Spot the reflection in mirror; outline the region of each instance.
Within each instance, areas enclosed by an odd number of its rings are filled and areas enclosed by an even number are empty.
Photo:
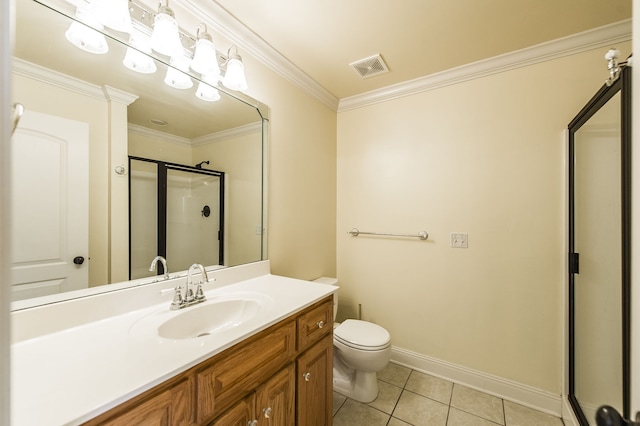
[[[157,72],[150,74],[135,73],[123,65],[128,46],[123,42],[125,33],[105,31],[109,51],[105,54],[91,54],[72,45],[64,36],[73,21],[75,7],[63,0],[42,3],[34,0],[16,0],[16,34],[12,73],[12,101],[24,104],[25,112],[13,140],[12,173],[14,232],[13,300],[20,300],[51,295],[91,287],[128,280],[131,268],[137,271],[136,277],[151,276],[160,272],[148,272],[149,264],[157,254],[157,247],[146,252],[145,271],[130,264],[129,217],[129,156],[193,166],[224,173],[224,181],[220,231],[224,239],[209,265],[219,265],[220,253],[224,253],[222,266],[231,266],[263,259],[263,124],[267,108],[241,93],[229,93],[220,85],[203,86],[217,91],[221,98],[214,102],[204,101],[198,74],[189,74],[193,87],[181,91],[164,83],[168,58],[160,56],[151,59]],[[65,299],[63,295],[13,306],[19,307]],[[181,262],[172,262],[170,251],[165,253],[171,272],[178,271]],[[170,236],[178,246],[188,244],[180,231]],[[193,180],[191,190],[204,183]],[[186,192],[180,198],[182,203],[189,197]],[[149,223],[158,220],[148,216]]]
[[[574,365],[574,393],[587,419],[594,425],[595,410],[604,404],[623,410],[622,318],[620,310],[622,305],[622,249],[621,151],[621,96],[619,92],[597,111],[574,135],[574,251],[580,254],[580,272],[575,274],[574,299],[575,308],[574,342],[575,346]]]

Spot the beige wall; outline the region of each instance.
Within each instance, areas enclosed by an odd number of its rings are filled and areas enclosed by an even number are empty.
[[[358,304],[362,304],[362,316],[389,329],[395,346],[557,394],[561,393],[565,216],[564,201],[565,169],[564,131],[568,123],[596,91],[607,76],[602,49],[592,51],[340,113],[338,117],[337,185],[337,263],[341,302],[339,318],[356,316]],[[349,236],[346,232],[353,227],[371,231],[412,233],[425,229],[429,234],[429,241]],[[468,232],[468,249],[449,247],[450,232]],[[627,44],[619,46],[625,58],[631,47]]]
[[[262,172],[262,151],[259,147],[259,142],[262,138],[260,133],[253,133],[194,147],[193,152],[193,163],[198,163],[207,159],[210,163],[205,167],[215,170],[225,171],[225,239],[227,243],[225,247],[225,265],[236,265],[255,261],[261,258],[261,236],[255,232],[256,226],[261,227],[262,216],[261,201],[262,184],[255,185],[261,182]]]
[[[271,114],[268,147],[268,224],[267,228],[268,256],[271,262],[271,271],[275,274],[304,279],[313,279],[322,275],[335,276],[336,266],[335,214],[336,210],[336,112],[260,64],[243,55],[246,65],[251,95],[270,106]]]

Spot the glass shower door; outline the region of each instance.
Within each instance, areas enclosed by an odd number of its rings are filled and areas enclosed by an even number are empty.
[[[224,196],[224,172],[209,170],[137,157],[131,157],[129,166],[130,174],[130,210],[129,214],[130,232],[130,279],[136,279],[164,273],[160,267],[154,272],[149,271],[150,262],[158,255],[166,258],[170,273],[186,270],[196,262],[206,266],[223,265],[225,260],[224,245],[224,221],[225,213]]]
[[[168,168],[167,172],[166,211],[166,258],[171,260],[171,269],[176,270],[186,270],[194,263],[199,263],[203,265],[217,265],[223,263],[223,255],[221,243],[222,235],[221,177],[177,169]]]

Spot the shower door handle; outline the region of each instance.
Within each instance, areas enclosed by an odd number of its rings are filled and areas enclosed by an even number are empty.
[[[83,264],[85,259],[84,258],[83,256],[78,256],[73,259],[73,263],[77,265],[81,265]]]

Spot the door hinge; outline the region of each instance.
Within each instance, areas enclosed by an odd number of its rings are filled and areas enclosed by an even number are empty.
[[[575,274],[579,274],[579,253],[569,253],[569,273]]]

